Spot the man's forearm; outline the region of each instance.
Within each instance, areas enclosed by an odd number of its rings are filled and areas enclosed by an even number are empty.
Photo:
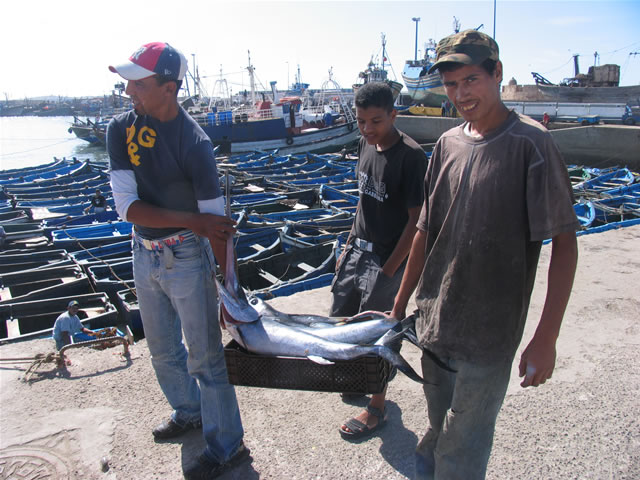
[[[542,336],[555,341],[559,333],[562,320],[570,295],[576,270],[578,253],[575,232],[567,232],[553,238],[551,258],[549,268],[547,293],[540,321],[536,331],[536,336]]]
[[[384,273],[389,276],[393,276],[404,260],[406,259],[410,252],[413,240],[417,231],[417,227],[416,225],[419,217],[420,207],[416,207],[409,210],[409,218],[397,243],[394,249],[384,265],[383,268]]]
[[[393,314],[404,315],[405,310],[409,300],[418,283],[424,267],[425,257],[426,232],[418,230],[414,236],[405,271],[402,279],[401,284],[394,301]]]
[[[183,228],[192,230],[196,234],[208,238],[211,240],[215,238],[219,241],[224,242],[228,236],[235,233],[235,222],[228,217],[209,213],[192,212],[178,211],[155,206],[140,200],[136,200],[129,207],[127,214],[127,220],[135,224],[148,227],[159,228]]]
[[[155,206],[141,200],[137,200],[131,204],[127,212],[127,221],[142,226],[154,228],[186,228],[191,229],[197,213],[167,209]]]

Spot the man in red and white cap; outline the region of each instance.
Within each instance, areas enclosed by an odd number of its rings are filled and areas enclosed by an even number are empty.
[[[186,479],[214,478],[249,459],[249,451],[243,444],[243,429],[234,388],[228,382],[220,333],[213,252],[222,266],[226,263],[225,242],[235,231],[234,222],[224,216],[224,201],[219,183],[213,146],[207,135],[177,102],[177,94],[187,69],[186,57],[167,43],[155,42],[144,45],[130,56],[128,62],[108,68],[127,80],[126,92],[131,98],[135,109],[113,118],[107,129],[107,147],[110,158],[112,189],[117,211],[122,218],[134,224],[133,247],[134,278],[144,329],[157,379],[173,411],[171,416],[152,431],[156,440],[172,438],[202,425],[207,448],[197,461],[183,470]]]

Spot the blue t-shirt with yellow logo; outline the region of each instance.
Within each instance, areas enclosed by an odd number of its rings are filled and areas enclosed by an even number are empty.
[[[222,195],[219,183],[214,151],[210,139],[191,116],[181,106],[176,118],[167,122],[161,122],[147,115],[137,115],[133,110],[114,117],[108,125],[107,134],[107,148],[112,172],[120,170],[128,170],[134,173],[137,186],[138,199],[158,207],[182,211],[198,212],[198,201],[216,199]],[[145,238],[160,238],[177,232],[183,228],[151,228],[136,225],[136,231]]]

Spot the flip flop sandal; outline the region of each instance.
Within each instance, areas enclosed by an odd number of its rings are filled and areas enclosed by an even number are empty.
[[[378,418],[377,424],[373,427],[369,427],[365,424],[354,418],[350,419],[344,425],[351,431],[347,431],[340,428],[339,430],[343,438],[351,440],[366,437],[372,435],[377,430],[381,428],[385,425],[387,419],[386,414],[386,406],[383,412],[379,409],[368,405],[366,409],[368,413]]]

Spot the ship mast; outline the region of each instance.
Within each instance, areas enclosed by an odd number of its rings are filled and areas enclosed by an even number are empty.
[[[414,58],[414,62],[417,62],[417,54],[418,34],[418,24],[420,20],[420,17],[414,17],[413,16],[412,21],[414,21],[416,25],[415,42]]]
[[[250,80],[250,84],[251,96],[252,105],[256,105],[255,86],[255,82],[254,73],[255,69],[251,63],[250,56],[250,52],[248,49],[248,65],[247,69],[249,73]]]
[[[383,33],[381,33],[382,43],[382,69],[384,70],[385,63],[386,57],[386,41],[385,34]]]

